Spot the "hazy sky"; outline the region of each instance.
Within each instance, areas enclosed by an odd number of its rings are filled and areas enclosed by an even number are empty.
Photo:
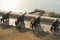
[[[3,10],[7,10],[20,11],[24,11],[22,12],[29,11],[33,11],[35,9],[41,9],[54,11],[58,13],[60,13],[60,0],[0,0],[0,9]]]

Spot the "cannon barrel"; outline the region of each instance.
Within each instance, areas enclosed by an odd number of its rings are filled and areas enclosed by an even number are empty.
[[[13,11],[9,11],[9,12],[6,13],[9,14]]]

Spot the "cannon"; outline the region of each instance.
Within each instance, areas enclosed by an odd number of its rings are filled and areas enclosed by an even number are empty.
[[[40,24],[41,19],[42,18],[40,17],[44,15],[42,13],[41,15],[37,17],[31,20],[31,26],[30,26],[32,29],[34,33],[41,33],[43,30],[44,32],[44,30]]]
[[[50,28],[51,32],[52,32],[57,35],[60,35],[60,34],[59,30],[60,32],[59,24],[59,18],[58,16],[56,20],[55,20]]]
[[[28,14],[26,13],[24,13],[24,14],[18,17],[17,16],[17,20],[15,22],[16,27],[23,28],[25,28],[24,17],[25,14]]]
[[[2,14],[1,23],[3,23],[9,21],[9,19],[10,13],[13,11],[9,11],[9,12],[3,15]]]

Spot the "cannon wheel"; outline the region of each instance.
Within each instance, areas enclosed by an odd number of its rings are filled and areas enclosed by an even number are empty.
[[[56,29],[56,31],[52,31],[53,34],[59,36],[60,36],[60,28]]]
[[[35,34],[43,32],[44,30],[41,25],[38,25],[38,27],[33,29],[33,31]]]

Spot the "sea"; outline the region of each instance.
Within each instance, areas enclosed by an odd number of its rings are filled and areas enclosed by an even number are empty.
[[[0,10],[6,10],[8,11],[12,10],[10,11],[23,12],[30,12],[35,10],[33,9],[38,9],[45,10],[52,11],[56,13],[60,14],[60,0],[0,0]]]

